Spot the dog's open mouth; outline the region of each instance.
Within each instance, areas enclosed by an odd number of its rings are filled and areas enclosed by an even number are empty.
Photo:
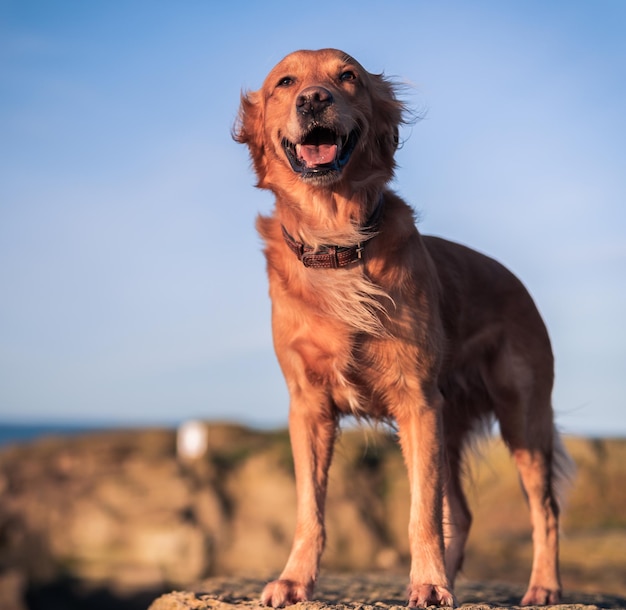
[[[293,171],[301,174],[303,178],[327,176],[333,174],[338,175],[348,162],[355,148],[358,139],[356,131],[352,131],[346,136],[341,136],[330,128],[315,127],[298,143],[293,143],[284,138],[282,144]]]

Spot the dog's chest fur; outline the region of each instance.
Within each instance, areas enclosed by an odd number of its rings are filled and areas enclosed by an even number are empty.
[[[312,270],[295,266],[290,269],[272,267],[273,256],[268,255],[268,267],[273,308],[273,325],[275,348],[288,384],[292,387],[315,387],[317,396],[321,394],[332,401],[334,407],[342,413],[378,419],[389,417],[389,393],[415,392],[415,363],[420,359],[414,344],[403,340],[390,330],[403,314],[383,290],[368,279],[361,266],[346,270]],[[406,363],[413,363],[409,370]]]

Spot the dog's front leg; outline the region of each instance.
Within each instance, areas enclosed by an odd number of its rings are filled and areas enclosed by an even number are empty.
[[[325,541],[324,517],[328,470],[331,460],[337,425],[336,419],[329,411],[309,410],[306,406],[292,402],[289,419],[289,427],[295,470],[297,498],[297,518],[295,535],[291,552],[286,565],[278,580],[269,583],[264,589],[261,600],[267,606],[280,607],[310,599],[318,575],[320,558]]]
[[[454,606],[455,602],[444,564],[444,550],[442,520],[442,474],[443,466],[441,412],[443,400],[437,389],[422,397],[412,408],[408,407],[396,416],[400,441],[408,472],[411,498],[409,529],[411,561],[410,583],[408,593],[410,607],[435,605],[444,606]]]

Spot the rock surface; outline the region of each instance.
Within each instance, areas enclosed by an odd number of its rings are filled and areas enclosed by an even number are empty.
[[[292,607],[299,610],[404,610],[406,604],[404,578],[398,574],[371,574],[363,576],[353,575],[325,576],[321,578],[314,601],[298,604]],[[152,603],[148,610],[223,610],[260,609],[258,598],[265,582],[252,579],[213,578],[204,582],[195,592],[173,592],[160,597]],[[464,582],[459,584],[456,591],[459,606],[467,610],[492,610],[515,607],[524,592],[524,587],[508,585]],[[577,610],[601,608],[613,609],[626,608],[626,599],[615,596],[597,594],[571,593],[566,595],[561,605],[548,607],[563,610]]]

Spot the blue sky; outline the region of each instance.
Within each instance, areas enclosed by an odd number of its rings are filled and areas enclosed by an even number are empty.
[[[265,267],[253,219],[271,208],[272,196],[254,188],[246,150],[229,138],[242,88],[258,89],[269,68],[297,48],[338,47],[352,54],[371,72],[383,72],[408,86],[404,98],[426,117],[405,131],[394,188],[421,213],[420,230],[457,240],[497,258],[512,269],[528,286],[548,324],[557,360],[554,402],[560,427],[568,433],[626,435],[626,36],[626,2],[599,0],[457,2],[416,0],[302,5],[291,2],[109,2],[0,0],[0,420],[27,422],[51,421],[169,423],[192,417],[235,420],[268,427],[287,423],[287,394],[272,351]]]

